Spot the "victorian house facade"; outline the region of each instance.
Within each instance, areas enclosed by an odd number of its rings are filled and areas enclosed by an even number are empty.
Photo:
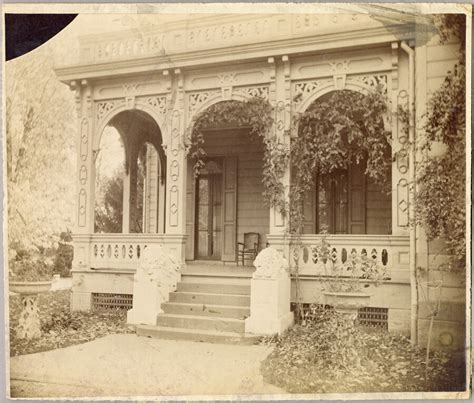
[[[377,321],[392,331],[410,334],[411,328],[415,265],[427,265],[430,259],[422,232],[415,233],[408,223],[412,206],[410,187],[414,173],[414,154],[406,147],[421,129],[415,125],[425,113],[430,92],[437,89],[457,58],[458,44],[440,45],[435,34],[427,38],[414,21],[385,21],[362,14],[279,14],[270,15],[220,15],[173,22],[158,27],[81,38],[81,64],[57,68],[57,77],[74,91],[78,114],[76,224],[74,243],[72,310],[86,310],[102,304],[130,305],[139,289],[133,279],[146,247],[163,244],[180,264],[181,281],[156,328],[192,328],[193,303],[228,307],[226,315],[206,316],[222,323],[194,323],[201,331],[244,332],[239,319],[250,315],[250,299],[254,297],[251,262],[237,266],[239,244],[247,233],[257,233],[259,251],[269,245],[280,252],[290,266],[299,258],[299,299],[305,303],[318,302],[325,274],[313,253],[323,227],[328,229],[327,239],[340,260],[352,250],[368,254],[387,269],[387,279],[372,291],[371,307],[360,313],[362,319]],[[392,145],[391,193],[387,195],[365,175],[361,164],[320,179],[304,203],[305,226],[300,256],[291,256],[288,247],[288,220],[264,204],[262,177],[265,149],[262,141],[249,141],[247,128],[230,125],[205,129],[206,165],[195,179],[189,154],[188,134],[197,115],[224,100],[241,102],[257,96],[269,102],[275,110],[273,131],[286,146],[291,143],[292,115],[304,111],[328,93],[345,90],[367,93],[381,87],[393,112],[414,105],[414,118],[408,135],[397,117],[387,120]],[[95,160],[100,148],[101,136],[107,126],[112,126],[120,133],[125,147],[127,168],[124,178],[122,233],[95,233]],[[138,154],[145,143],[150,145],[146,155],[146,175],[143,206],[137,209]],[[437,333],[451,332],[454,344],[462,343],[461,320],[452,316],[440,319]],[[444,298],[462,307],[466,296],[463,286],[453,282]],[[295,300],[296,287],[293,280],[291,295],[279,290],[287,311]],[[292,178],[289,171],[281,180],[288,190]],[[419,327],[427,326],[420,316]],[[217,284],[220,291],[210,289]]]

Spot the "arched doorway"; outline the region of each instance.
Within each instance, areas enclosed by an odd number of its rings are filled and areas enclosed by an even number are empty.
[[[252,128],[241,123],[246,119],[231,119],[225,112],[234,107],[241,109],[245,104],[238,100],[216,102],[205,110],[207,118],[206,123],[200,126],[200,134],[204,141],[202,148],[205,152],[204,165],[198,176],[194,176],[193,167],[195,162],[192,157],[188,159],[188,203],[194,207],[187,210],[187,232],[188,238],[186,260],[220,260],[226,262],[236,262],[239,242],[244,242],[245,233],[256,233],[260,234],[259,249],[264,247],[269,229],[269,209],[265,204],[263,195],[264,191],[263,181],[264,143],[260,137],[248,135]]]
[[[162,146],[162,137],[160,129],[156,122],[147,113],[136,110],[126,110],[115,115],[104,129],[100,139],[96,160],[96,200],[95,231],[105,233],[115,232],[128,233],[164,233],[165,222],[166,159]],[[97,179],[104,176],[102,172],[108,172],[113,169],[113,174],[106,184],[99,184],[105,179]],[[111,203],[118,208],[110,208]],[[104,226],[104,222],[110,225]]]

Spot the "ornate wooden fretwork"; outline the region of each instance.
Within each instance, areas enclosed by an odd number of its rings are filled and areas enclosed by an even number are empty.
[[[125,104],[125,100],[110,100],[106,101],[96,102],[96,115],[97,121],[99,121],[109,112]]]
[[[204,91],[192,93],[191,92],[188,96],[188,106],[189,116],[193,116],[196,110],[198,110],[202,104],[203,104],[210,98],[217,95],[219,91],[215,90],[212,90],[208,91]]]
[[[155,96],[143,97],[137,98],[137,102],[142,102],[156,110],[157,113],[161,115],[165,115],[167,110],[167,99],[166,95],[162,95],[164,96]]]
[[[295,105],[298,105],[305,99],[321,89],[322,87],[330,85],[334,82],[332,78],[325,78],[323,79],[315,80],[311,81],[296,83],[294,86],[294,92],[293,101]]]
[[[253,87],[248,87],[236,88],[235,90],[235,94],[241,96],[245,98],[259,97],[265,99],[265,100],[269,100],[269,87],[267,86],[255,86]]]
[[[379,86],[381,86],[383,95],[387,95],[388,91],[387,83],[388,81],[387,74],[379,74],[375,75],[353,75],[347,77],[348,82],[355,82],[363,85],[369,87],[374,90]]]

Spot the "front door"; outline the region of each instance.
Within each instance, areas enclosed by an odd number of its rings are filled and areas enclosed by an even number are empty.
[[[196,223],[196,229],[197,259],[213,259],[220,260],[222,253],[222,169],[219,161],[209,161],[197,179],[196,187],[197,193],[196,202],[197,206]]]

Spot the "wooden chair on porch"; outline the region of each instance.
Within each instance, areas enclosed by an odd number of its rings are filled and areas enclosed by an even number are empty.
[[[245,266],[245,258],[251,258],[252,262],[256,257],[259,251],[260,235],[261,234],[253,232],[244,233],[244,242],[237,242],[238,248],[237,264],[238,266],[241,259],[242,266]]]

